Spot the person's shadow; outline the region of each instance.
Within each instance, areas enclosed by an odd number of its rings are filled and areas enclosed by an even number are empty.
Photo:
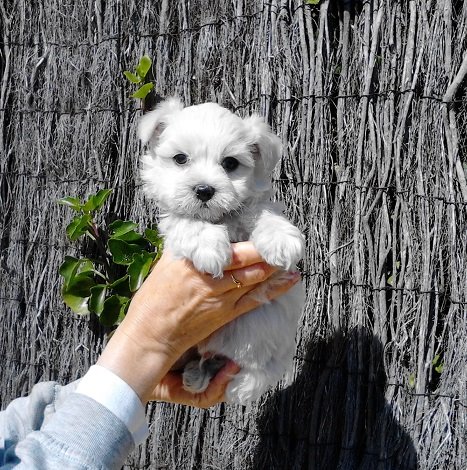
[[[260,440],[254,451],[252,470],[336,470],[411,470],[417,468],[417,456],[411,439],[396,421],[391,410],[384,397],[386,379],[383,366],[383,352],[381,342],[376,338],[360,327],[345,335],[336,334],[328,342],[310,343],[302,361],[301,371],[291,386],[270,396],[259,415],[257,424]]]

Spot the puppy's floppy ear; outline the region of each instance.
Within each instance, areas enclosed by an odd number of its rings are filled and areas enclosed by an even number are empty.
[[[138,135],[143,145],[147,144],[154,139],[157,139],[166,126],[168,118],[173,114],[183,109],[183,105],[178,97],[171,97],[159,104],[153,111],[149,112],[142,117],[139,123],[138,130]]]
[[[246,125],[250,132],[253,151],[253,155],[255,163],[254,177],[257,191],[268,191],[271,187],[270,177],[274,168],[281,158],[282,145],[279,137],[272,132],[269,125],[262,120],[258,115],[253,115],[244,119]]]

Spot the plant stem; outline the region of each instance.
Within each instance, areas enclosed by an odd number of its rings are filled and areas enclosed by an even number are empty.
[[[97,225],[94,220],[91,220],[89,225],[91,233],[90,234],[96,243],[99,252],[102,257],[103,265],[104,263],[105,274],[108,282],[113,282],[114,280],[111,274],[111,268],[107,252],[105,246],[104,240],[103,239],[104,233]]]

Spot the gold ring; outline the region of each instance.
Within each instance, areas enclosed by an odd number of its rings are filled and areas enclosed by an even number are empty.
[[[243,287],[241,282],[235,278],[235,277],[231,272],[231,276],[232,280],[235,284],[237,288],[239,288]]]

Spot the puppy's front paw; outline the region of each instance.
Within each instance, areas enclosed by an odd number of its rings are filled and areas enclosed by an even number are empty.
[[[256,227],[252,234],[252,240],[256,248],[266,262],[271,265],[279,267],[287,271],[293,269],[298,262],[303,257],[304,251],[304,238],[301,232],[295,226],[285,221],[278,227]]]
[[[205,231],[198,239],[198,244],[194,249],[190,257],[193,264],[198,271],[211,274],[215,277],[222,277],[224,269],[231,261],[231,246],[227,232],[224,228],[219,226]]]

